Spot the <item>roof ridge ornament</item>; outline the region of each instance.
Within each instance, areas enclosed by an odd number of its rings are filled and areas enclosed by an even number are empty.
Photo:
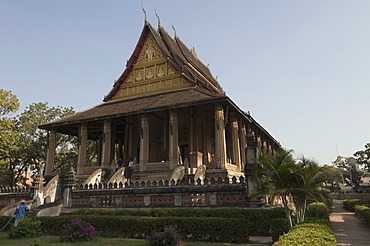
[[[142,5],[142,10],[144,14],[145,22],[146,25],[148,23],[146,11],[145,10],[143,4]]]
[[[161,24],[159,16],[156,11],[155,9],[155,14],[158,20],[158,30],[161,26]]]
[[[176,39],[177,35],[176,30],[173,24],[172,23],[172,28],[174,32],[174,36]]]
[[[198,58],[197,54],[195,50],[195,46],[193,45],[191,49],[191,51],[192,55],[196,58]]]

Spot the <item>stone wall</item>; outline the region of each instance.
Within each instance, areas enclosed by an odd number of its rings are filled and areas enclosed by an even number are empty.
[[[0,210],[8,205],[17,203],[21,200],[31,200],[32,198],[32,193],[29,187],[0,187]]]

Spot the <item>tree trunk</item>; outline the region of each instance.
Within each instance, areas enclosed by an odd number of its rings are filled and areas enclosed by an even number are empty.
[[[289,223],[289,229],[291,229],[293,225],[292,222],[292,220],[290,210],[288,206],[288,203],[287,198],[284,194],[283,196],[281,196],[285,210],[286,215]]]

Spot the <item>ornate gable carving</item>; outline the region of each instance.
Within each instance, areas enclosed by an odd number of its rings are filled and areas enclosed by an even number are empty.
[[[167,61],[151,34],[147,37],[137,61],[132,70],[120,87],[118,92],[113,96],[111,100],[115,100],[125,98],[129,98],[144,95],[165,91],[173,90],[192,86],[189,82],[184,79]]]

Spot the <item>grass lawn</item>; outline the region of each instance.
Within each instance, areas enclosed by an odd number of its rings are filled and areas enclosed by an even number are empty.
[[[108,238],[104,237],[104,238],[99,237],[89,242],[73,243],[63,243],[59,242],[59,236],[49,236],[45,235],[38,238],[9,239],[6,232],[0,232],[0,246],[11,246],[15,245],[20,246],[31,246],[34,241],[38,239],[38,246],[92,246],[96,245],[96,246],[100,245],[109,246],[121,245],[130,246],[146,246],[148,245],[146,241],[137,239],[117,238]],[[270,245],[268,244],[238,244],[222,243],[200,242],[185,242],[183,246],[245,246],[251,246]]]

